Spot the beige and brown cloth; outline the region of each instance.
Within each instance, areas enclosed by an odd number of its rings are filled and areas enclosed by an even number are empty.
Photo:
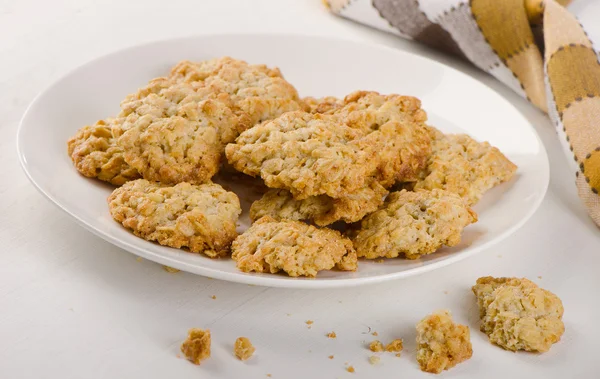
[[[579,194],[593,220],[600,226],[600,66],[599,57],[581,24],[564,7],[569,0],[323,0],[329,9],[340,16],[408,38],[465,58],[507,85],[549,115],[568,154],[577,163],[576,182]]]

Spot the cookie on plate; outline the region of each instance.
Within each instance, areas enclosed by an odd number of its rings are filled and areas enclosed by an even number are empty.
[[[227,135],[235,117],[229,107],[217,100],[204,100],[199,102],[191,101],[182,104],[178,104],[176,113],[169,117],[155,117],[150,114],[143,115],[130,124],[118,139],[118,144],[123,150],[125,160],[140,172],[145,179],[168,184],[187,182],[198,184],[208,181],[217,173],[219,167],[224,146],[223,135]]]
[[[165,186],[142,179],[138,179],[127,183],[113,192],[108,199],[110,211],[113,218],[141,238],[175,248],[187,248],[194,253],[203,253],[212,258],[226,255],[230,250],[231,243],[237,236],[236,223],[241,212],[239,200],[234,193],[226,191],[218,184],[210,183],[195,185],[188,183],[180,183],[174,186]]]
[[[133,168],[125,162],[122,149],[116,143],[111,131],[112,127],[119,120],[111,119],[97,121],[94,125],[85,126],[77,131],[75,135],[68,140],[68,153],[72,160],[77,170],[86,177],[97,178],[115,185],[119,186],[130,180],[134,180],[140,177],[139,173]]]
[[[501,183],[511,179],[518,167],[495,147],[486,142],[479,142],[464,134],[453,134],[445,135],[431,127],[434,138],[432,145],[432,153],[428,160],[427,168],[420,179],[410,187],[415,190],[422,189],[443,189],[460,195],[471,205],[476,204],[486,191]]]
[[[467,326],[454,323],[451,315],[449,311],[438,311],[426,317],[417,324],[417,360],[422,371],[438,374],[455,366],[458,364],[467,360],[472,357],[472,346],[470,340],[470,332]]]
[[[527,279],[482,277],[478,279],[476,284],[472,289],[477,298],[481,321],[481,331],[488,335],[491,342],[508,350],[516,351],[521,350],[537,352],[547,352],[553,344],[559,341],[564,331],[564,326],[562,319],[564,310],[561,300],[553,293],[541,288]]]
[[[380,159],[376,153],[385,147],[381,139],[370,138],[371,133],[346,126],[330,116],[297,111],[286,113],[276,119],[257,125],[241,134],[234,143],[227,145],[226,154],[229,163],[237,170],[252,176],[260,175],[268,187],[288,189],[296,199],[300,200],[323,194],[336,198],[355,192],[366,185],[376,172]]]
[[[361,220],[364,216],[376,210],[384,202],[384,198],[388,192],[377,181],[372,184],[346,196],[335,199],[325,195],[313,196],[303,200],[295,200],[290,192],[284,189],[271,189],[260,199],[254,202],[250,209],[250,219],[255,220],[267,215],[277,219],[302,220],[309,220],[320,226],[325,226],[340,220],[349,223]]]
[[[284,79],[278,68],[270,68],[264,65],[251,65],[246,62],[228,57],[223,57],[200,62],[181,61],[171,71],[170,78],[175,80],[194,84],[200,87],[199,93],[224,93],[229,95],[234,105],[249,116],[251,125],[274,118],[286,112],[303,109],[304,105],[300,100],[296,89]]]
[[[357,257],[351,242],[337,231],[329,229],[320,229],[302,222],[287,220],[278,221],[266,215],[257,221],[234,241],[232,245],[232,257],[236,262],[238,268],[245,272],[264,272],[275,273],[282,271],[293,277],[302,276],[315,277],[319,271],[335,268],[346,271],[354,271],[357,267]]]
[[[463,229],[470,224],[477,221],[477,215],[459,196],[453,193],[441,190],[411,192],[406,190],[390,193],[382,207],[362,220],[359,229],[353,233],[353,240],[358,256],[370,259],[404,257],[410,259],[416,259],[423,255],[433,253],[444,245],[449,246],[455,246],[460,242]]]

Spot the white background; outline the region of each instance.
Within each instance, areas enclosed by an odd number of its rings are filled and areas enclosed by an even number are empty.
[[[575,193],[574,178],[552,127],[543,114],[491,78],[463,63],[405,41],[327,14],[319,0],[219,0],[102,0],[0,0],[0,378],[267,378],[306,378],[431,377],[420,372],[415,361],[414,324],[429,312],[443,307],[452,310],[457,321],[471,326],[474,358],[442,375],[447,378],[469,377],[502,378],[509,377],[598,378],[596,370],[600,281],[600,230],[589,220]],[[115,50],[143,42],[180,36],[226,32],[263,32],[326,35],[383,44],[429,56],[475,76],[505,96],[532,122],[548,150],[551,166],[551,183],[542,207],[522,229],[501,244],[466,261],[410,279],[345,290],[283,290],[233,284],[182,273],[170,274],[152,262],[142,261],[86,232],[34,190],[18,166],[15,138],[18,122],[32,97],[64,73],[89,60]],[[509,353],[489,344],[477,326],[477,311],[470,287],[478,276],[526,276],[559,295],[564,302],[566,331],[562,341],[545,354]],[[179,358],[179,346],[189,327],[210,328],[213,334],[213,357],[198,367]],[[371,328],[384,343],[394,338],[405,338],[405,351],[400,359],[385,353],[379,366],[370,366],[366,344],[375,338],[366,332]],[[600,42],[600,1],[577,0],[570,9],[579,16],[592,38]],[[256,356],[244,364],[231,355],[233,340],[242,335],[249,337],[257,348]],[[346,361],[357,369],[353,375],[344,370]],[[335,331],[338,339],[326,339],[326,332]],[[304,322],[314,320],[311,330]]]

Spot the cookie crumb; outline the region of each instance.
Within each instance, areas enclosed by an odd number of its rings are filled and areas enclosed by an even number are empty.
[[[375,340],[371,342],[369,346],[369,349],[374,352],[382,352],[384,349],[383,345],[379,340]]]
[[[308,320],[306,322],[305,320],[306,325],[308,325],[309,330],[311,326],[314,322],[313,320]]]
[[[380,361],[380,357],[376,356],[370,356],[369,359],[370,364],[373,365],[378,364]]]
[[[210,357],[211,353],[211,337],[210,330],[206,329],[193,328],[188,331],[188,337],[182,344],[180,349],[187,359],[198,366],[203,359],[204,360]]]
[[[330,359],[334,359],[334,355],[331,355],[327,357]]]
[[[443,293],[447,295],[449,292],[447,291],[443,291]]]
[[[326,336],[331,339],[335,339],[337,337],[335,332],[331,331],[333,332],[327,333],[327,335]]]
[[[378,332],[377,331],[373,331],[375,332],[371,333],[373,336],[378,336]]]
[[[273,376],[269,373],[265,375],[268,377],[270,377]]]
[[[136,256],[136,261],[141,262],[143,261],[143,258],[138,256],[137,258]]]
[[[216,295],[212,295],[211,298],[211,299],[216,300],[217,296],[216,298]]]
[[[168,272],[171,273],[175,273],[180,272],[180,270],[175,268],[173,268],[169,266],[163,265],[163,269]]]
[[[538,276],[538,279],[542,279],[542,276]]]
[[[238,359],[244,361],[250,358],[255,352],[255,348],[247,337],[240,337],[236,339],[234,346],[234,353]]]
[[[375,260],[375,263],[383,263],[386,261],[383,259],[379,259]]]
[[[286,313],[286,314],[289,318],[291,315],[291,313]]]
[[[355,370],[353,366],[348,366],[346,369],[347,371],[351,373],[355,373]]]
[[[401,355],[401,353],[396,353],[395,355],[396,357],[400,357]]]
[[[388,352],[401,352],[403,349],[403,340],[401,339],[396,339],[392,341],[385,347],[385,350]]]

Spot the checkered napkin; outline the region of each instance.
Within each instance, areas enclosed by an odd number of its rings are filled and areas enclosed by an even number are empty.
[[[600,68],[599,57],[586,33],[576,18],[563,7],[569,0],[323,0],[328,8],[335,14],[411,39],[464,58],[501,81],[549,115],[554,124],[570,160],[574,159],[577,165],[576,180],[579,195],[593,220],[600,226]]]

